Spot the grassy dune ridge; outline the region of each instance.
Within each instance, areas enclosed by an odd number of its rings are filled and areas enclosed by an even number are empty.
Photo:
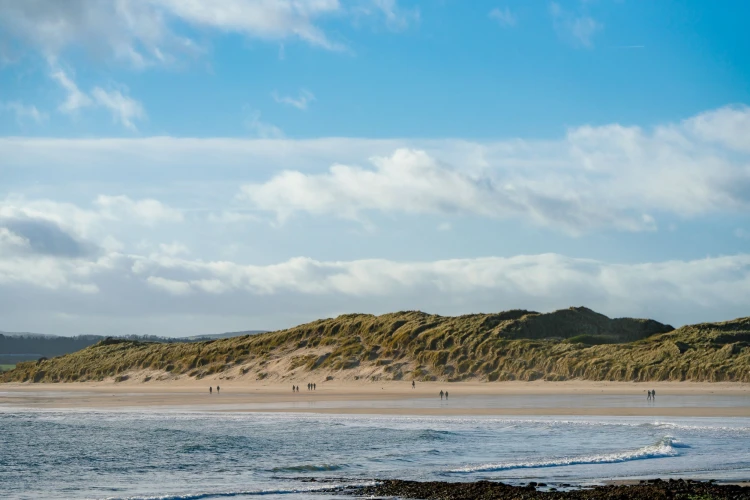
[[[186,344],[170,344],[117,340],[106,340],[77,352],[47,360],[19,363],[15,370],[0,375],[0,381],[64,382],[109,380],[144,381],[191,377],[219,376],[225,379],[291,381],[312,376],[318,381],[331,377],[337,380],[442,380],[446,381],[561,380],[576,379],[626,381],[750,381],[750,318],[686,326],[678,329],[650,320],[624,318],[612,319],[585,308],[571,308],[544,314],[522,310],[448,317],[410,311],[380,315],[352,314],[320,320],[283,331]]]

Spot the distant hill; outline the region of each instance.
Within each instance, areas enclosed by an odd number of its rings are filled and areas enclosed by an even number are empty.
[[[636,381],[678,380],[709,381],[750,381],[750,318],[686,326],[678,329],[650,320],[624,318],[612,319],[585,308],[572,308],[544,314],[520,310],[499,313],[445,317],[413,311],[380,315],[352,314],[317,321],[282,331],[191,343],[157,343],[128,340],[106,340],[75,353],[41,362],[20,363],[15,370],[0,376],[5,381],[140,380],[204,377],[220,374],[225,379],[269,380],[278,381],[342,379],[349,380],[478,380],[482,381],[578,379]]]
[[[185,341],[199,341],[210,340],[235,337],[247,335],[253,335],[268,332],[264,330],[247,330],[249,331],[225,332],[227,333],[214,334],[191,336],[180,340]]]
[[[109,337],[98,335],[61,336],[26,332],[0,332],[0,364],[15,364],[22,361],[35,361],[43,357],[49,358],[74,352],[96,344]],[[260,333],[261,332],[253,331],[234,332],[179,338],[152,336],[139,336],[135,335],[115,337],[115,338],[143,342],[173,343],[202,341],[235,336]]]

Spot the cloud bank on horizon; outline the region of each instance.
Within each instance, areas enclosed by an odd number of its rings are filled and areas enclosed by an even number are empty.
[[[750,315],[750,117],[747,54],[733,44],[741,34],[736,14],[707,13],[704,25],[687,25],[665,37],[658,8],[625,2],[552,2],[535,8],[520,2],[479,2],[459,5],[385,0],[216,1],[209,4],[166,0],[103,3],[88,0],[15,2],[0,0],[0,313],[2,330],[74,333],[187,335],[232,330],[280,328],[341,313],[418,309],[445,315],[521,308],[544,311],[581,304],[609,315],[650,317],[677,325]],[[681,50],[688,40],[722,53],[729,66]],[[621,79],[637,71],[639,81]]]

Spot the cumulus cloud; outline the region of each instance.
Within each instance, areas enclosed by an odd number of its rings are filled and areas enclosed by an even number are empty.
[[[178,295],[183,295],[191,293],[192,290],[190,284],[184,282],[153,276],[149,276],[145,281],[150,285],[163,290],[171,294]]]
[[[9,196],[0,200],[0,228],[5,228],[28,241],[31,249],[37,252],[57,255],[80,256],[93,252],[87,241],[97,240],[97,247],[100,240],[107,248],[117,248],[120,244],[110,234],[112,223],[126,224],[131,226],[150,227],[165,223],[179,223],[184,219],[181,212],[154,199],[146,199],[134,200],[126,196],[108,196],[102,195],[93,200],[91,208],[82,208],[75,204],[45,199],[31,200],[18,196]]]
[[[99,213],[103,217],[115,220],[125,220],[146,225],[154,225],[161,222],[180,222],[184,219],[181,212],[162,203],[157,200],[152,199],[134,200],[126,196],[113,196],[99,195],[94,202],[95,206],[99,208]]]
[[[95,246],[83,242],[74,235],[67,232],[53,221],[40,218],[22,217],[0,218],[0,230],[5,232],[5,241],[13,243],[20,251],[62,257],[83,257],[95,252]]]
[[[309,319],[328,315],[330,311],[361,311],[379,313],[399,309],[420,309],[446,314],[495,311],[518,307],[546,310],[583,304],[610,315],[649,316],[675,323],[705,319],[707,314],[729,316],[745,313],[747,292],[750,288],[750,256],[744,254],[684,261],[621,264],[549,254],[426,261],[398,261],[382,259],[343,261],[324,261],[308,258],[296,258],[270,265],[248,265],[227,261],[191,260],[167,253],[138,255],[113,252],[93,258],[63,259],[31,254],[10,257],[0,254],[0,291],[10,298],[18,289],[37,290],[66,304],[71,315],[97,315],[110,304],[118,304],[112,314],[125,316],[147,314],[172,316],[176,314],[245,316],[248,321],[280,311],[272,327],[288,326],[289,303],[296,303],[293,313],[302,313]],[[189,328],[189,318],[174,323],[172,334]],[[93,303],[76,297],[93,293],[98,297]]]
[[[0,154],[6,166],[32,178],[44,178],[64,168],[76,170],[87,164],[96,171],[106,164],[107,174],[115,183],[129,183],[135,172],[143,184],[163,182],[164,172],[179,172],[182,177],[203,173],[193,182],[216,181],[216,171],[226,183],[225,198],[218,199],[207,215],[215,222],[249,220],[270,215],[281,220],[301,213],[363,220],[369,213],[454,215],[523,221],[576,234],[602,229],[637,231],[658,229],[660,220],[675,217],[687,220],[713,214],[746,214],[750,208],[750,154],[741,126],[750,116],[750,107],[732,106],[702,113],[683,121],[647,128],[617,125],[571,127],[557,140],[514,139],[495,141],[330,138],[301,140],[273,138],[282,132],[258,118],[251,131],[263,139],[211,139],[156,137],[140,139],[69,139],[0,138]],[[241,203],[226,200],[239,193]],[[210,176],[204,166],[212,165]]]
[[[750,208],[750,171],[744,143],[736,133],[737,127],[750,113],[749,108],[728,108],[702,114],[680,123],[661,126],[649,131],[636,127],[613,125],[596,127],[585,126],[569,130],[564,140],[556,143],[513,142],[488,144],[481,148],[481,161],[468,157],[469,166],[444,162],[424,150],[403,148],[390,155],[371,158],[372,168],[337,163],[321,174],[288,169],[265,182],[243,185],[241,195],[253,208],[274,213],[281,222],[298,212],[358,219],[368,212],[481,216],[492,218],[522,218],[542,226],[559,228],[573,234],[598,228],[613,228],[630,231],[653,230],[657,228],[657,215],[667,213],[684,218],[719,212],[747,212]]]

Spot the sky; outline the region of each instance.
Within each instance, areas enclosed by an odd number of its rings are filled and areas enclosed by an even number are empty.
[[[446,315],[525,309],[542,312],[582,305],[613,317],[649,317],[675,326],[750,316],[750,40],[746,27],[750,6],[746,1],[526,0],[110,0],[0,0],[0,331],[28,331],[58,334],[147,334],[181,336],[253,329],[278,329],[347,312],[381,313],[415,309]]]

